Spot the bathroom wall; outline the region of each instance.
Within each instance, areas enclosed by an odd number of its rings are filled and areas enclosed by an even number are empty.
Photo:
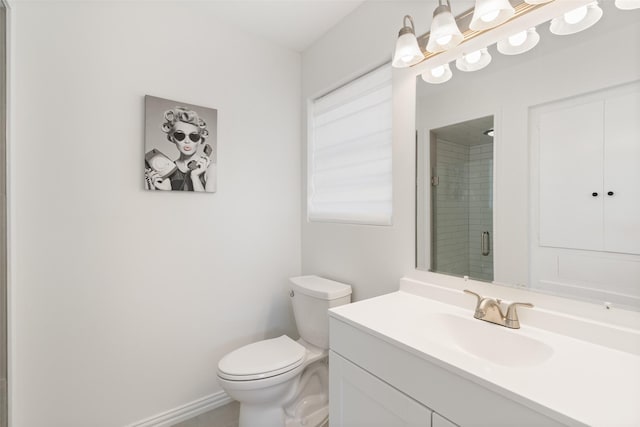
[[[361,299],[397,290],[399,276],[413,274],[415,267],[415,129],[422,131],[493,114],[498,122],[508,124],[503,130],[503,142],[496,152],[496,192],[494,196],[494,280],[499,283],[524,285],[529,279],[529,260],[528,245],[529,221],[527,120],[528,106],[638,79],[640,40],[637,25],[627,24],[602,32],[594,28],[573,37],[542,36],[541,45],[552,43],[558,46],[554,54],[544,55],[535,50],[518,60],[502,57],[491,48],[495,61],[484,70],[464,75],[453,68],[453,80],[430,90],[426,109],[422,113],[427,123],[415,124],[415,70],[394,70],[394,184],[394,222],[392,227],[373,227],[307,222],[303,208],[302,239],[302,272],[322,274],[354,284],[354,299]],[[403,15],[410,14],[416,19],[416,33],[425,33],[420,17],[431,15],[433,3],[395,2],[366,2],[303,54],[303,98],[314,97],[390,58]],[[558,80],[555,75],[570,66],[577,66],[580,72],[571,74],[570,82]],[[304,140],[303,142],[303,204],[306,197]],[[610,48],[625,39],[625,49]],[[528,105],[520,101],[526,98]]]
[[[393,217],[391,226],[373,226],[312,222],[306,221],[306,139],[302,140],[302,187],[303,191],[302,252],[302,267],[304,273],[315,273],[351,284],[353,288],[353,299],[358,300],[397,290],[399,278],[414,267],[414,232],[415,228],[414,201],[414,139],[415,82],[411,70],[393,71],[393,119]],[[312,99],[390,60],[396,37],[406,13],[415,16],[430,16],[429,2],[412,2],[366,1],[302,54],[302,100]],[[415,28],[418,33],[427,32],[426,21],[418,21]],[[306,111],[303,115],[303,135],[306,134]]]
[[[13,6],[12,122],[10,196],[12,319],[12,425],[16,427],[110,427],[128,425],[200,399],[220,396],[215,374],[218,358],[237,346],[287,332],[295,333],[287,293],[287,277],[300,274],[300,55],[255,38],[219,21],[204,2],[17,2]],[[214,194],[147,192],[142,189],[144,95],[148,94],[218,109],[218,191]]]

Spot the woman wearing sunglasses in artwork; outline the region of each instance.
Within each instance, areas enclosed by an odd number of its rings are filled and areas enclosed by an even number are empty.
[[[204,121],[196,112],[182,107],[176,107],[165,112],[162,130],[166,135],[168,140],[176,145],[180,156],[174,161],[175,169],[168,175],[163,176],[157,171],[150,167],[145,170],[147,186],[151,189],[187,191],[215,191],[215,165],[210,158],[212,148],[207,143],[204,147],[204,155],[198,152],[199,147],[204,144],[206,138],[209,134]]]

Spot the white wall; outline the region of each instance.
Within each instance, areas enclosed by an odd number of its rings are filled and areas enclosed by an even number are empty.
[[[112,427],[132,423],[220,391],[215,375],[218,358],[236,346],[294,330],[286,289],[288,277],[300,274],[300,55],[261,41],[218,21],[206,3],[144,2],[16,2],[13,9],[13,59],[11,168],[12,316],[13,427]],[[144,95],[148,94],[218,109],[218,190],[216,194],[146,192],[142,190]]]
[[[419,129],[434,128],[479,117],[495,114],[497,123],[509,121],[511,129],[520,129],[514,133],[503,132],[501,145],[496,148],[495,161],[499,166],[495,175],[494,256],[496,261],[494,277],[498,283],[523,285],[528,280],[529,184],[527,133],[528,106],[638,79],[638,27],[632,24],[639,11],[625,12],[627,25],[623,28],[604,24],[613,5],[609,3],[603,21],[589,31],[574,36],[546,38],[543,34],[542,43],[558,44],[558,50],[542,64],[534,50],[523,62],[508,63],[507,58],[500,60],[493,46],[494,62],[487,69],[464,76],[454,68],[454,77],[450,82],[433,88],[428,95],[427,121]],[[415,194],[415,70],[394,70],[394,227],[366,227],[302,222],[302,272],[327,275],[353,284],[355,300],[397,290],[397,279],[406,274],[415,274],[414,248]],[[365,3],[303,54],[303,97],[317,96],[339,82],[354,77],[391,56],[394,42],[404,14],[411,14],[419,21],[418,17],[430,16],[435,3],[424,2],[421,7],[412,2],[372,2]],[[534,73],[553,71],[535,85],[520,76],[527,66]],[[526,103],[519,102],[519,93],[503,91],[505,82],[535,96]],[[569,73],[558,61],[569,63],[578,56],[584,66]],[[624,40],[625,48],[611,48],[620,40]],[[567,77],[562,83],[555,82],[558,76]],[[509,105],[501,105],[503,99],[510,99]],[[416,33],[423,33],[427,28],[418,28]],[[305,176],[303,152],[303,181]]]
[[[310,222],[306,221],[306,209],[303,205],[302,244],[302,268],[305,273],[315,273],[351,284],[353,288],[353,299],[358,300],[396,290],[399,278],[414,266],[414,189],[406,185],[414,178],[414,133],[415,83],[410,70],[393,71],[393,121],[393,226],[371,226]],[[311,99],[390,60],[397,34],[407,13],[417,16],[431,16],[428,2],[367,1],[303,53],[303,99]],[[303,139],[303,204],[306,204],[306,141]],[[417,22],[417,33],[427,32],[428,21]]]

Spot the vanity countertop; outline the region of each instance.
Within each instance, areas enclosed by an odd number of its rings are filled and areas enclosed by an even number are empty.
[[[334,308],[330,312],[330,316],[374,336],[499,394],[511,399],[562,423],[593,426],[640,426],[640,356],[523,324],[516,330],[473,319],[473,303],[469,301],[469,310],[401,290],[390,294]],[[451,340],[449,324],[469,331]],[[511,350],[517,355],[510,359]]]

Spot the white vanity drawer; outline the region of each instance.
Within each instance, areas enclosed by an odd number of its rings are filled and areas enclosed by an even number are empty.
[[[330,351],[330,391],[332,404],[330,410],[330,423],[332,427],[430,427],[432,413],[429,409],[335,353]]]

